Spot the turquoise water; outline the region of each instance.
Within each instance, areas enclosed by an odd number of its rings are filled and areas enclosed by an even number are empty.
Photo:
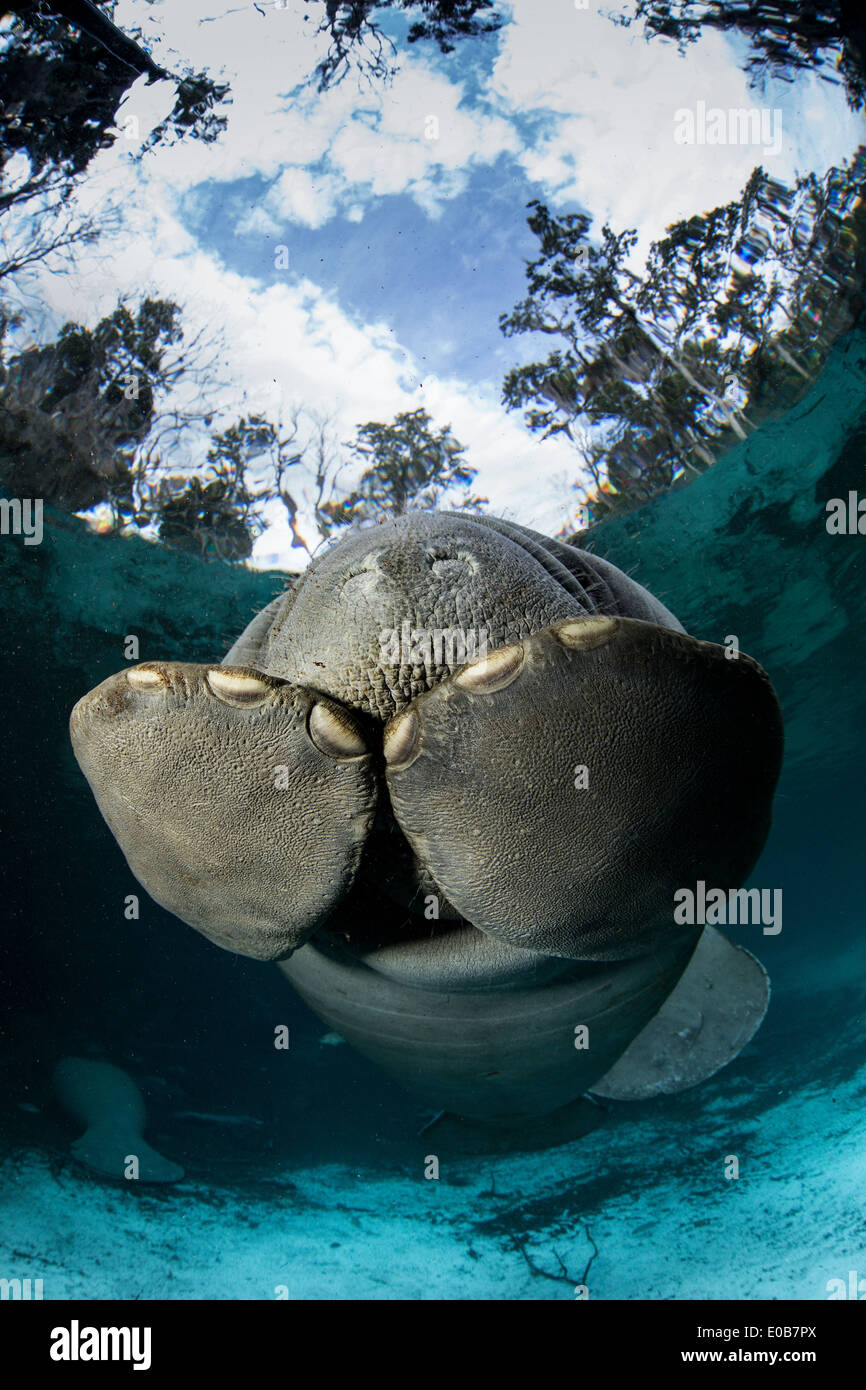
[[[123,664],[124,634],[139,634],[142,658],[218,659],[252,615],[282,587],[283,578],[196,561],[134,539],[95,536],[75,519],[51,512],[40,547],[3,537],[5,843],[9,860],[2,973],[11,986],[4,1017],[0,1247],[7,1277],[43,1278],[45,1298],[571,1298],[582,1283],[592,1298],[827,1298],[829,1281],[866,1273],[864,988],[866,939],[862,926],[865,655],[861,615],[866,537],[827,532],[826,503],[866,489],[866,334],[861,325],[839,340],[821,376],[788,415],[763,427],[692,484],[592,533],[590,546],[650,588],[696,636],[720,642],[730,633],[768,669],[784,708],[788,744],[772,834],[754,880],[784,890],[784,928],[776,938],[745,926],[729,933],[761,957],[774,983],[770,1013],[753,1041],[733,1064],[696,1090],[650,1103],[581,1105],[565,1127],[554,1122],[504,1138],[448,1118],[421,1134],[432,1114],[324,1029],[270,966],[219,952],[142,896],[141,920],[125,920],[123,898],[136,888],[72,758],[65,721],[76,698]],[[105,1182],[73,1162],[68,1148],[76,1133],[51,1094],[51,1068],[69,1054],[108,1058],[134,1077],[147,1097],[150,1141],[187,1170],[183,1182],[160,1188]],[[291,1050],[275,1053],[272,1034],[280,1023],[290,1028]],[[424,1178],[429,1155],[439,1158],[439,1180]],[[724,1177],[730,1155],[739,1158],[739,1179]]]

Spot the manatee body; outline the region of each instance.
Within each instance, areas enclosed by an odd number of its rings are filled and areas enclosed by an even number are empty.
[[[85,1058],[66,1057],[59,1062],[53,1074],[54,1089],[65,1110],[84,1127],[84,1133],[72,1144],[72,1153],[77,1160],[103,1176],[119,1180],[133,1176],[142,1182],[177,1182],[185,1176],[182,1168],[153,1149],[142,1137],[146,1122],[146,1108],[140,1090],[126,1073],[108,1062]]]
[[[76,756],[135,876],[161,905],[226,949],[275,962],[326,1024],[440,1109],[503,1123],[552,1110],[589,1091],[630,1099],[694,1084],[734,1057],[760,1024],[769,997],[766,974],[752,956],[713,930],[675,920],[675,893],[700,881],[728,891],[744,883],[765,844],[783,747],[780,711],[768,677],[753,659],[692,638],[658,600],[604,559],[504,521],[460,513],[417,512],[352,532],[325,551],[296,583],[254,618],[222,661],[206,665],[149,661],[109,678],[77,703],[70,722]]]

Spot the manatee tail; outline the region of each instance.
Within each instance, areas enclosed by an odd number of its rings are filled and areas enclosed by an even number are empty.
[[[618,1100],[637,1100],[684,1090],[705,1080],[735,1058],[755,1034],[766,1013],[770,994],[769,979],[762,965],[745,949],[735,945],[713,927],[706,927],[681,978],[662,1006],[606,1074],[590,1088],[595,1095]]]

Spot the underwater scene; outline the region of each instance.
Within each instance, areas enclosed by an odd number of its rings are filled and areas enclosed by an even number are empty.
[[[866,18],[849,5],[697,3],[690,0],[471,0],[22,3],[0,18],[0,564],[2,571],[4,929],[0,938],[0,1299],[13,1301],[386,1300],[822,1303],[866,1300],[866,936],[863,931],[866,518]],[[96,1332],[51,1346],[53,1360],[125,1359]]]

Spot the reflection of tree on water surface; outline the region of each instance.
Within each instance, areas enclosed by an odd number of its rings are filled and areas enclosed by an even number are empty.
[[[635,505],[701,472],[733,444],[800,397],[859,308],[859,194],[864,162],[860,151],[845,166],[805,175],[789,185],[758,167],[739,199],[676,223],[650,249],[645,268],[631,263],[635,230],[593,227],[586,212],[554,213],[538,198],[530,204],[529,225],[539,240],[538,255],[528,268],[528,296],[499,322],[506,336],[543,331],[555,345],[544,359],[514,368],[504,377],[504,403],[525,409],[530,432],[572,438],[589,520]],[[124,315],[134,323],[156,301],[180,323],[176,304],[143,298],[90,328],[69,324],[54,342],[7,356],[0,388],[0,475],[8,488],[36,492],[72,510],[105,503],[100,529],[147,527],[167,543],[232,560],[249,556],[268,502],[283,504],[295,546],[310,549],[301,531],[297,488],[286,489],[287,469],[300,464],[314,482],[305,502],[321,538],[361,516],[441,499],[473,507],[480,500],[457,492],[476,477],[448,427],[424,414],[424,429],[405,454],[413,412],[403,411],[390,423],[360,422],[350,446],[328,437],[327,420],[306,417],[304,404],[290,407],[288,421],[244,408],[212,430],[209,404],[190,405],[194,387],[217,388],[187,342],[169,371],[135,363],[135,349],[112,345],[105,326]],[[150,58],[140,32],[99,31],[110,11],[72,0],[47,12],[23,1],[16,5],[0,58],[6,105],[0,111],[0,241],[0,284],[35,262],[53,263],[101,234],[96,219],[70,223],[69,200],[96,154],[123,136],[117,105],[139,72],[158,82],[167,76]],[[812,72],[843,85],[850,105],[862,106],[863,19],[850,3],[813,7],[805,17],[796,4],[740,5],[636,0],[616,18],[656,42],[667,36],[686,46],[706,30],[744,36],[752,74]],[[369,85],[388,82],[412,44],[460,56],[488,50],[508,16],[478,1],[374,4],[369,0],[311,1],[309,30],[330,42],[323,60],[310,59],[310,79],[323,93],[352,75]],[[175,104],[131,157],[187,138],[215,143],[226,129],[230,88],[186,68],[175,81]],[[74,392],[67,379],[71,343],[101,366],[80,371]],[[341,472],[355,464],[367,470],[344,487]],[[21,322],[7,301],[3,326]],[[34,210],[23,243],[20,213]],[[459,451],[449,465],[446,436]],[[170,393],[187,391],[183,407]]]
[[[791,188],[756,168],[740,200],[674,225],[665,239],[652,245],[643,278],[631,272],[627,260],[637,234],[603,228],[600,247],[587,244],[590,219],[581,213],[556,217],[540,202],[533,203],[528,221],[539,242],[539,256],[526,267],[530,294],[500,321],[506,335],[540,331],[558,340],[546,360],[511,370],[503,390],[509,407],[525,406],[528,427],[546,436],[566,431],[580,448],[596,486],[588,502],[591,518],[638,504],[708,466],[736,440],[794,403],[806,391],[839,333],[851,326],[860,307],[861,195],[866,159],[861,150],[845,169],[832,169],[823,180],[809,174]]]

